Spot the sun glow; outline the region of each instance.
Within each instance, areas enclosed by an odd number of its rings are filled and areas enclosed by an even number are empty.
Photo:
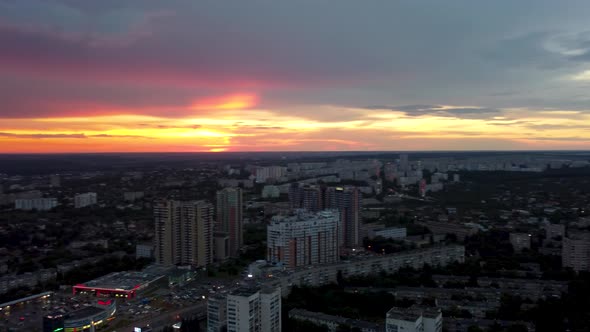
[[[258,96],[254,94],[234,94],[217,97],[211,97],[200,99],[194,102],[191,106],[191,110],[235,110],[246,109],[255,107],[258,103]]]

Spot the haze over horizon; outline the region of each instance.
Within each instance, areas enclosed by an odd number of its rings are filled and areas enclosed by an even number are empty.
[[[563,2],[540,0],[477,2],[463,0],[385,1],[363,2],[348,0],[275,2],[255,0],[245,2],[205,1],[112,0],[85,2],[70,0],[0,0],[0,123],[0,153],[295,151],[514,150],[590,150],[590,23],[590,2],[578,0]]]

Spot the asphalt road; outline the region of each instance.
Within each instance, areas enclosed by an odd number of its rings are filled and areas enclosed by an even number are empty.
[[[143,327],[149,324],[152,329],[155,332],[160,330],[179,321],[177,317],[190,317],[196,315],[206,315],[207,306],[206,301],[204,301],[195,305],[168,312],[162,313],[152,317],[146,317],[132,323],[125,327],[115,330],[118,332],[133,332],[134,327]]]

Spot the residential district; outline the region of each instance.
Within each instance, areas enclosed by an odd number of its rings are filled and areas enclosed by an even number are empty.
[[[0,331],[70,332],[75,331],[261,331],[464,332],[487,331],[590,331],[590,153],[483,153],[275,154],[206,156],[186,155],[87,156],[72,160],[2,160],[0,169]]]

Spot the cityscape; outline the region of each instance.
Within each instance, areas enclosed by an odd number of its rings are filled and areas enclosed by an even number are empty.
[[[588,322],[590,294],[590,154],[586,152],[530,152],[400,153],[382,152],[373,154],[273,153],[248,154],[100,155],[72,157],[66,155],[2,156],[0,296],[0,328],[7,331],[336,331],[534,331],[583,330]],[[57,171],[63,160],[70,160],[69,170]],[[49,167],[40,173],[31,171],[41,162]]]
[[[0,0],[0,332],[590,332],[590,0],[520,0],[291,0]]]

